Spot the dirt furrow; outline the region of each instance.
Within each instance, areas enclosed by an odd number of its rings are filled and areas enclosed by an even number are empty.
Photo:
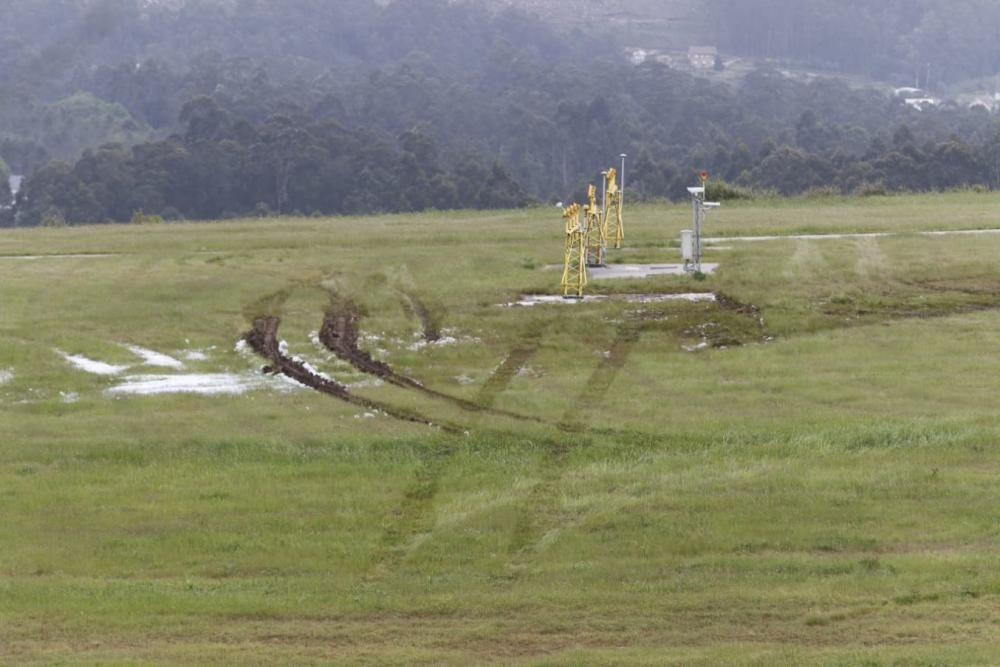
[[[281,319],[273,316],[255,318],[251,331],[244,335],[244,339],[257,354],[266,359],[272,364],[270,370],[280,373],[303,385],[356,406],[370,410],[382,412],[390,416],[404,421],[438,427],[449,433],[460,434],[466,431],[463,427],[456,425],[433,420],[416,412],[399,408],[352,394],[346,386],[319,375],[308,368],[305,364],[282,353],[277,334]]]

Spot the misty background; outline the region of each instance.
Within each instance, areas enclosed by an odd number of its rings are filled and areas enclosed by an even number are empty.
[[[712,171],[721,196],[738,197],[764,192],[874,194],[899,190],[1000,187],[1000,79],[1000,3],[984,0],[628,0],[511,0],[490,2],[429,0],[0,0],[0,203],[0,226],[130,221],[138,211],[168,219],[208,219],[243,215],[364,213],[460,208],[496,208],[576,199],[624,151],[632,198],[681,197],[699,169]]]

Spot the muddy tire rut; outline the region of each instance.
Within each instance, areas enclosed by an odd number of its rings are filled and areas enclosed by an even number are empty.
[[[398,373],[389,365],[374,359],[370,354],[360,349],[358,342],[359,332],[360,312],[351,300],[334,298],[325,316],[319,335],[320,342],[340,359],[359,371],[376,377],[390,384],[418,392],[432,398],[446,401],[465,411],[540,423],[548,423],[541,419],[497,409],[431,389],[414,379]]]
[[[307,387],[361,408],[381,412],[399,420],[437,427],[451,434],[462,434],[467,430],[460,426],[432,419],[417,412],[396,407],[352,394],[345,385],[319,375],[310,369],[302,362],[288,356],[282,352],[278,337],[280,318],[272,316],[263,316],[255,319],[251,331],[244,335],[244,339],[256,353],[270,362],[270,371],[280,373]]]

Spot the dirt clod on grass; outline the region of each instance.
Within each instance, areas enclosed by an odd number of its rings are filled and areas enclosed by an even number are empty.
[[[724,293],[720,292],[715,294],[717,303],[724,309],[744,315],[754,320],[761,328],[765,328],[765,320],[761,309],[757,306],[753,304],[744,303],[733,297]]]

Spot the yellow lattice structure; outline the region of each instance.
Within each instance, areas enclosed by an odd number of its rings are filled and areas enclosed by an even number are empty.
[[[563,215],[566,236],[565,243],[564,271],[562,281],[564,297],[571,298],[583,298],[585,288],[587,284],[587,273],[585,260],[586,244],[586,231],[580,219],[581,207],[575,203],[563,210]]]
[[[606,201],[604,215],[603,226],[608,243],[616,249],[621,249],[624,238],[623,209],[624,200],[623,194],[618,185],[617,178],[617,172],[616,168],[610,168],[606,176]]]
[[[607,245],[607,230],[602,221],[601,210],[597,203],[597,189],[595,185],[591,184],[588,189],[588,203],[584,208],[584,223],[586,239],[586,266],[603,266],[605,262],[605,256]]]

